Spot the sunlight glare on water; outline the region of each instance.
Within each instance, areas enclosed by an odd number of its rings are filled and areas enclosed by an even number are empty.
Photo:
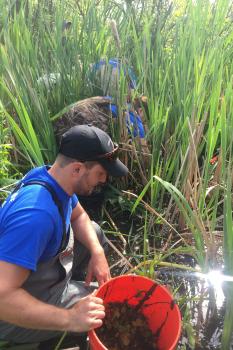
[[[216,305],[219,307],[221,307],[224,301],[225,297],[223,292],[222,285],[224,281],[224,275],[220,272],[222,271],[215,270],[211,270],[207,275],[207,280],[214,288],[216,295]]]
[[[231,276],[226,275],[222,274],[222,272],[218,270],[213,270],[206,274],[200,273],[195,274],[199,277],[205,279],[207,283],[214,287],[216,298],[216,303],[218,307],[221,307],[223,303],[225,298],[222,286],[223,286],[223,282],[233,282],[233,277]]]

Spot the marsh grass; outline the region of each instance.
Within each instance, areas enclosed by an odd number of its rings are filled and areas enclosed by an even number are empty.
[[[169,255],[181,253],[184,248],[194,257],[204,272],[218,268],[215,258],[220,248],[224,247],[223,259],[227,274],[233,275],[232,207],[232,125],[233,106],[232,102],[233,46],[232,6],[230,1],[220,0],[213,3],[203,0],[181,2],[157,1],[120,2],[92,1],[22,1],[21,9],[11,11],[6,1],[0,0],[3,10],[0,17],[0,86],[1,114],[12,132],[10,143],[14,149],[10,159],[24,169],[54,161],[57,149],[52,120],[61,117],[63,109],[81,99],[101,93],[101,86],[93,82],[90,67],[102,58],[116,57],[134,68],[138,79],[134,95],[143,94],[148,97],[147,140],[150,150],[149,163],[143,155],[136,142],[129,143],[123,115],[127,93],[127,77],[121,69],[115,95],[120,114],[117,125],[112,128],[113,138],[121,144],[122,157],[131,171],[128,179],[117,184],[118,188],[131,189],[124,194],[130,201],[128,208],[133,213],[140,208],[144,213],[145,219],[140,231],[143,237],[143,262],[151,261],[150,273],[158,262],[166,264]],[[227,349],[233,327],[233,314],[228,310],[223,333],[223,349]],[[149,248],[150,236],[155,237],[161,255],[157,255]],[[72,22],[70,29],[64,32],[63,27],[64,19]],[[218,162],[211,164],[214,154],[218,154]],[[40,79],[54,74],[55,79]],[[1,140],[1,144],[7,149],[8,142]],[[141,260],[137,258],[136,265],[141,264]],[[142,264],[142,272],[148,269]],[[229,295],[227,303],[232,303]]]

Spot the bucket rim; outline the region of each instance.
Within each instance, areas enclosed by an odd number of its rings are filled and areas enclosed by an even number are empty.
[[[131,274],[125,274],[127,275],[122,275],[114,277],[109,280],[100,286],[97,290],[97,292],[95,296],[98,297],[98,293],[108,284],[116,280],[124,279],[129,277],[130,278],[139,278],[143,280],[143,279],[157,284],[159,288],[163,289],[164,292],[170,297],[171,301],[174,300],[174,299],[170,291],[164,286],[158,283],[150,278],[146,276],[137,275]],[[172,350],[176,348],[178,342],[181,334],[181,326],[182,322],[181,315],[178,305],[175,303],[174,307],[176,310],[178,318],[177,333],[175,338],[172,344],[168,350]],[[89,339],[91,338],[95,340],[98,344],[102,346],[102,350],[109,350],[100,340],[97,335],[95,331],[95,329],[88,331]]]

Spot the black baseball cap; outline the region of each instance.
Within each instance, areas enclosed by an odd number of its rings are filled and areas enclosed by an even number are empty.
[[[113,143],[110,137],[107,133],[100,129],[91,125],[78,125],[71,128],[66,132],[62,136],[60,144],[59,153],[63,155],[83,162],[88,161],[96,161],[100,163],[111,176],[118,177],[124,176],[128,174],[128,169],[118,158],[118,145]]]

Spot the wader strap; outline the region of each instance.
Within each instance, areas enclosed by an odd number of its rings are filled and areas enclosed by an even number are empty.
[[[54,202],[57,207],[62,219],[62,227],[63,231],[61,243],[59,249],[57,253],[58,254],[65,249],[66,246],[67,236],[69,234],[70,230],[70,225],[66,234],[66,222],[63,209],[62,204],[57,195],[55,191],[52,187],[51,185],[46,182],[38,180],[32,180],[25,183],[22,182],[18,184],[12,193],[14,193],[21,188],[24,187],[32,185],[38,185],[42,186],[47,189],[50,193]]]

